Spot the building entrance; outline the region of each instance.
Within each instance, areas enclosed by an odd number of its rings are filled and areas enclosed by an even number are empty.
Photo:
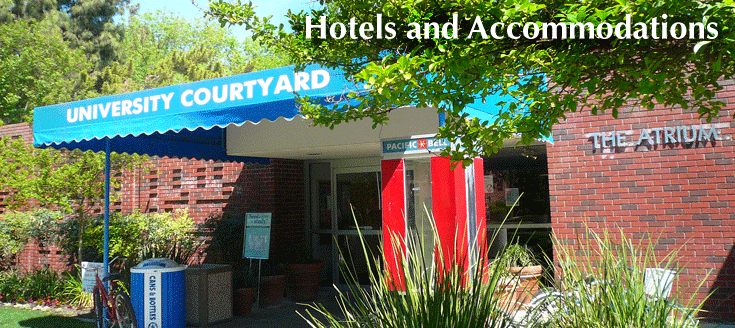
[[[347,167],[332,163],[315,163],[310,165],[312,205],[312,214],[313,242],[317,257],[325,261],[325,270],[322,281],[339,284],[349,283],[343,272],[345,266],[353,273],[360,284],[369,284],[368,264],[365,258],[359,235],[362,234],[367,247],[375,258],[380,259],[380,245],[382,241],[381,178],[379,166],[367,166]]]

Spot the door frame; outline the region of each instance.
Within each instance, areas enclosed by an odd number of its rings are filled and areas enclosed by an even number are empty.
[[[332,242],[332,280],[334,285],[343,285],[340,281],[340,253],[338,247],[338,239],[342,236],[373,235],[382,236],[382,214],[381,217],[381,223],[380,227],[372,227],[372,229],[360,229],[358,234],[358,229],[339,229],[337,205],[337,175],[341,174],[358,173],[376,173],[377,178],[380,178],[381,170],[380,165],[352,166],[338,166],[332,163],[331,167],[331,183],[332,201],[331,203],[332,225],[330,230],[321,229],[317,232],[320,234],[330,234]],[[381,184],[379,179],[377,182],[379,199],[382,199]],[[379,209],[381,210],[382,202],[378,202]]]

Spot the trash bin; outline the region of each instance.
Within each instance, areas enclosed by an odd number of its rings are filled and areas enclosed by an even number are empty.
[[[131,297],[139,328],[186,328],[185,295],[185,265],[181,265],[169,259],[161,258],[153,258],[142,262],[131,269]]]
[[[186,310],[187,324],[195,326],[204,326],[225,321],[232,319],[232,299],[233,295],[232,282],[232,269],[231,265],[211,264],[189,265],[185,271],[186,283]]]

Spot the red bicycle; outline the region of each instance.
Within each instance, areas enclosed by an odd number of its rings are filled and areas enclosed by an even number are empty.
[[[96,320],[97,328],[111,327],[128,328],[137,328],[137,322],[131,301],[129,296],[120,284],[119,280],[121,276],[120,273],[110,274],[108,273],[104,278],[100,279],[99,275],[95,275],[95,285],[93,290],[94,312],[96,316]],[[105,285],[105,281],[110,281],[111,289],[108,291]],[[110,263],[114,262],[117,258],[116,256]]]

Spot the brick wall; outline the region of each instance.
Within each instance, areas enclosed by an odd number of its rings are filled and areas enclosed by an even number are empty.
[[[271,258],[286,259],[289,251],[295,245],[305,242],[304,179],[303,162],[296,160],[272,159],[269,165],[237,162],[222,162],[168,158],[152,158],[147,162],[130,171],[123,172],[123,182],[118,193],[119,197],[111,205],[111,210],[126,213],[136,210],[143,212],[165,212],[186,208],[196,223],[203,223],[212,218],[217,219],[223,216],[244,217],[246,212],[273,212]],[[64,269],[67,265],[65,256],[52,245],[39,246],[30,243],[19,257],[19,263],[26,269],[48,264],[57,269]],[[22,135],[25,140],[32,141],[32,130],[26,123],[0,127],[0,135]],[[227,250],[209,249],[203,255],[202,261],[215,262],[224,257],[221,252],[242,252],[236,247]],[[5,210],[0,197],[0,214]]]
[[[17,263],[20,268],[26,270],[30,270],[34,268],[48,266],[55,269],[60,270],[67,268],[67,258],[63,253],[63,251],[52,244],[41,244],[33,242],[28,244],[21,253],[17,255]],[[0,126],[0,137],[21,138],[28,143],[32,143],[33,137],[32,129],[27,123],[21,123]],[[5,198],[9,195],[9,191],[0,190],[0,214],[5,213],[7,209],[4,203]],[[35,206],[33,202],[30,202],[29,207]]]
[[[609,114],[591,115],[586,111],[570,114],[565,121],[557,125],[553,132],[554,144],[548,147],[548,153],[552,224],[554,233],[562,242],[573,244],[577,232],[586,225],[594,229],[607,228],[616,232],[619,226],[627,238],[640,239],[649,234],[658,240],[660,254],[680,248],[682,271],[679,284],[675,287],[687,292],[704,279],[708,270],[712,270],[699,293],[700,300],[708,293],[714,292],[705,305],[711,316],[729,318],[735,310],[735,172],[735,120],[731,117],[735,111],[735,85],[730,81],[719,95],[726,104],[726,110],[720,112],[720,118],[708,124],[695,113],[678,109],[669,110],[660,106],[651,111],[637,109],[621,111],[618,119],[613,119]],[[681,142],[692,139],[691,128],[684,140],[684,131],[666,129],[666,127],[701,125],[709,133],[714,125],[720,140],[713,142]],[[611,133],[616,130],[625,138],[619,147],[612,147]],[[642,130],[649,132],[650,140],[643,138],[644,146],[636,147]],[[601,132],[606,133],[605,148],[600,150]],[[658,134],[663,144],[657,143],[654,134]]]
[[[33,135],[32,128],[28,124],[24,123],[20,123],[16,124],[11,124],[0,127],[0,137],[8,136],[12,138],[22,137],[24,141],[29,141],[33,140]]]
[[[28,142],[28,141],[32,142],[33,138],[32,129],[28,124],[24,123],[20,123],[18,124],[12,124],[0,126],[0,138],[4,137],[17,138],[21,138],[25,141]],[[0,204],[4,204],[5,199],[9,196],[9,191],[5,190],[0,190]],[[6,211],[6,206],[0,205],[0,215]]]

